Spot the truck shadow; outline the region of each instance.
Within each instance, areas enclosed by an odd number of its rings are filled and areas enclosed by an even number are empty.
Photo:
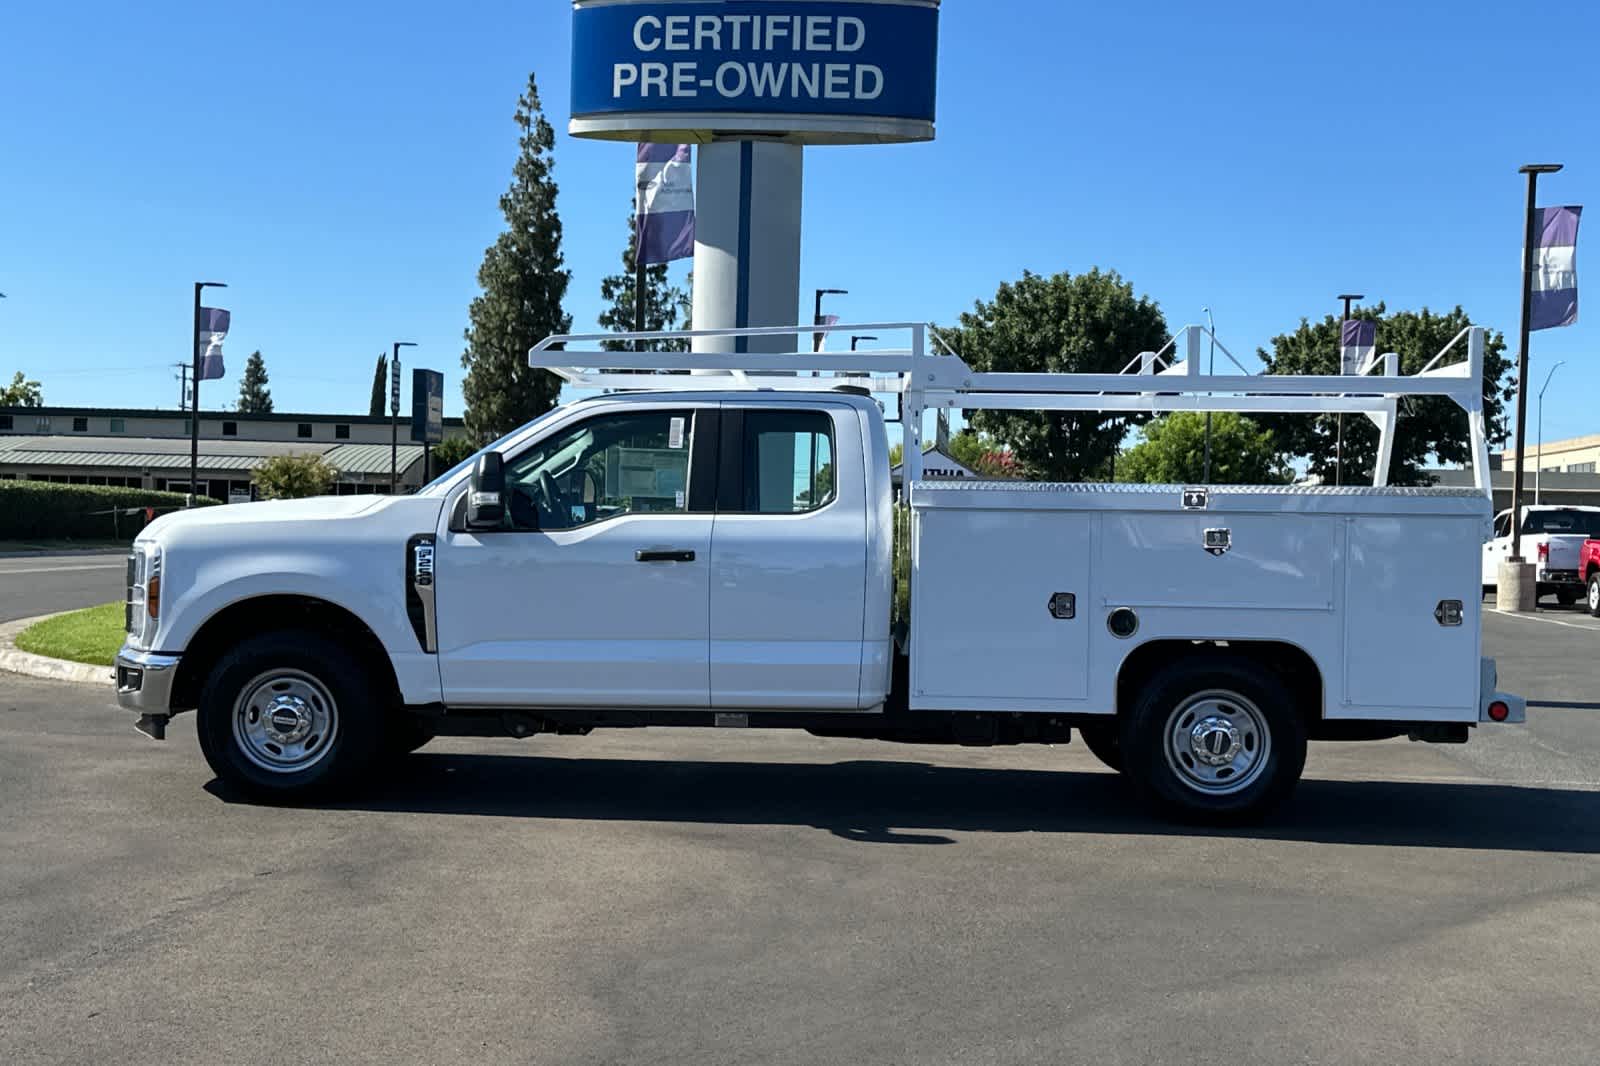
[[[395,777],[356,798],[330,806],[343,809],[537,819],[810,826],[860,843],[955,844],[957,833],[1032,833],[1220,836],[1376,846],[1409,846],[1584,854],[1600,853],[1600,792],[1510,785],[1306,779],[1288,805],[1264,825],[1224,830],[1170,824],[1143,810],[1113,773],[935,766],[914,762],[861,760],[821,764],[593,759],[422,753],[409,757]],[[210,789],[232,800],[215,781]]]

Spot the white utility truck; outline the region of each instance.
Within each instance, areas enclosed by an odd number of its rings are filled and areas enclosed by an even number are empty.
[[[1199,374],[1202,329],[1189,326],[1162,352],[1138,354],[1121,375],[975,373],[957,355],[928,352],[924,325],[880,324],[637,335],[744,347],[739,339],[841,331],[909,335],[908,347],[869,354],[629,353],[598,348],[619,335],[550,338],[530,358],[586,398],[565,404],[500,440],[412,496],[329,498],[211,508],[159,518],[136,541],[128,566],[128,640],[117,661],[118,698],[158,740],[172,714],[194,709],[203,754],[222,781],[259,797],[290,799],[350,786],[436,735],[584,734],[607,727],[797,728],[824,736],[972,745],[1067,742],[1074,729],[1145,798],[1178,817],[1229,823],[1258,816],[1286,797],[1301,774],[1308,740],[1412,739],[1460,743],[1479,722],[1522,722],[1524,701],[1497,691],[1494,663],[1481,657],[1479,557],[1491,527],[1482,408],[1483,330],[1467,330],[1425,373],[1401,378],[1393,355],[1348,378]],[[1214,410],[1363,413],[1383,432],[1375,487],[1199,486],[924,480],[920,472],[924,413],[937,408],[1150,412]],[[1473,445],[1477,489],[1386,488],[1383,483],[1400,398],[1445,395],[1462,407]],[[904,424],[906,501],[895,501],[881,395]]]

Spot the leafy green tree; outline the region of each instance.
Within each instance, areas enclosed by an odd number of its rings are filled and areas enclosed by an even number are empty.
[[[240,413],[260,414],[273,412],[273,404],[268,386],[268,377],[261,352],[257,350],[248,357],[240,384],[240,394],[237,409]]]
[[[1430,456],[1442,464],[1461,464],[1469,460],[1470,442],[1464,413],[1449,399],[1425,396],[1401,403],[1389,480],[1396,485],[1426,484]],[[1377,321],[1376,351],[1399,353],[1401,374],[1416,374],[1473,321],[1459,306],[1442,315],[1427,310],[1389,313],[1382,302],[1374,308],[1359,309],[1354,316]],[[1303,319],[1295,332],[1273,338],[1271,352],[1258,351],[1270,374],[1339,374],[1339,321],[1331,316],[1313,324]],[[1331,484],[1335,480],[1338,428],[1336,415],[1265,415],[1259,421],[1274,433],[1284,453],[1307,460],[1309,471]],[[1483,382],[1486,425],[1491,446],[1503,443],[1507,436],[1507,404],[1514,395],[1512,363],[1505,357],[1504,335],[1491,331],[1487,339]],[[1370,484],[1377,454],[1378,434],[1375,425],[1363,415],[1347,415],[1343,420],[1343,462],[1339,480],[1346,484]],[[1465,338],[1447,360],[1466,357]]]
[[[1136,297],[1131,285],[1114,272],[1095,269],[1085,274],[1046,277],[1026,272],[1018,282],[1001,284],[994,301],[977,303],[973,311],[962,315],[958,328],[940,330],[941,337],[977,371],[1116,373],[1141,351],[1161,349],[1169,337],[1160,307],[1146,297]],[[1075,481],[1106,478],[1112,457],[1128,426],[1148,420],[1143,415],[1084,412],[976,411],[970,414],[971,427],[1003,445],[1027,475],[1055,480]]]
[[[18,370],[9,385],[0,387],[0,406],[15,407],[42,407],[42,388],[37,380],[27,380],[22,372]]]
[[[635,299],[637,215],[629,214],[629,239],[622,253],[623,272],[602,278],[601,294],[608,307],[597,318],[602,329],[618,332],[629,332],[635,329]],[[681,316],[687,329],[689,295],[669,282],[667,264],[645,266],[645,301],[643,329],[652,332],[676,330]],[[646,348],[652,351],[688,351],[689,343],[683,340],[651,342]],[[629,350],[631,345],[618,341],[605,341],[602,346],[607,351]]]
[[[381,417],[387,413],[388,382],[388,355],[381,352],[377,359],[371,393],[369,415],[375,417]]]
[[[431,448],[433,472],[435,476],[451,468],[464,460],[475,452],[477,448],[472,441],[465,437],[448,437]]]
[[[1177,412],[1153,420],[1141,428],[1142,440],[1116,460],[1117,481],[1168,484],[1200,484],[1204,481],[1205,415],[1194,412]],[[1233,412],[1217,412],[1212,419],[1211,484],[1286,484],[1294,474],[1281,453],[1273,434],[1250,419]]]
[[[551,335],[571,332],[571,319],[561,307],[571,278],[561,252],[562,228],[557,212],[557,186],[552,177],[555,133],[542,112],[535,76],[531,76],[513,119],[520,130],[520,150],[510,187],[499,202],[508,227],[487,250],[477,277],[483,293],[471,302],[463,363],[467,373],[463,386],[469,435],[479,442],[491,440],[555,406],[560,383],[552,374],[527,366],[527,352],[539,341]]]
[[[331,491],[340,472],[319,454],[276,455],[263,461],[254,468],[253,477],[264,499],[294,499],[326,495]]]

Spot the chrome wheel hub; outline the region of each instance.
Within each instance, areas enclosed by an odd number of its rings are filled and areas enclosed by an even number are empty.
[[[277,669],[257,676],[242,688],[233,713],[233,735],[240,752],[255,766],[273,773],[295,773],[311,768],[327,757],[333,748],[339,725],[337,706],[325,686],[312,675],[293,669]]]
[[[1164,752],[1168,765],[1183,784],[1208,795],[1227,795],[1247,788],[1264,773],[1271,751],[1271,735],[1264,715],[1251,701],[1234,692],[1219,690],[1199,693],[1183,701],[1169,716],[1165,733]]]

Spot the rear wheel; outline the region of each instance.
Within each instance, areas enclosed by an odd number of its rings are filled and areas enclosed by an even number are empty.
[[[1570,606],[1574,604],[1578,601],[1580,595],[1578,589],[1568,588],[1557,589],[1556,596],[1558,603],[1564,606]]]
[[[1287,689],[1271,672],[1249,660],[1218,656],[1183,660],[1162,670],[1144,686],[1123,718],[1120,739],[1127,775],[1145,798],[1160,809],[1182,819],[1212,824],[1238,824],[1258,820],[1290,795],[1303,770],[1307,743],[1306,726]]]
[[[1596,572],[1588,578],[1586,606],[1591,616],[1600,617],[1600,572]]]
[[[1123,762],[1117,723],[1109,720],[1106,724],[1098,724],[1079,727],[1078,733],[1088,750],[1105,765],[1115,771],[1122,772]]]
[[[324,636],[302,631],[281,631],[248,639],[229,652],[212,669],[200,693],[197,726],[202,751],[212,769],[222,781],[260,799],[292,800],[325,795],[347,787],[364,777],[380,750],[383,735],[381,708],[353,653]]]

